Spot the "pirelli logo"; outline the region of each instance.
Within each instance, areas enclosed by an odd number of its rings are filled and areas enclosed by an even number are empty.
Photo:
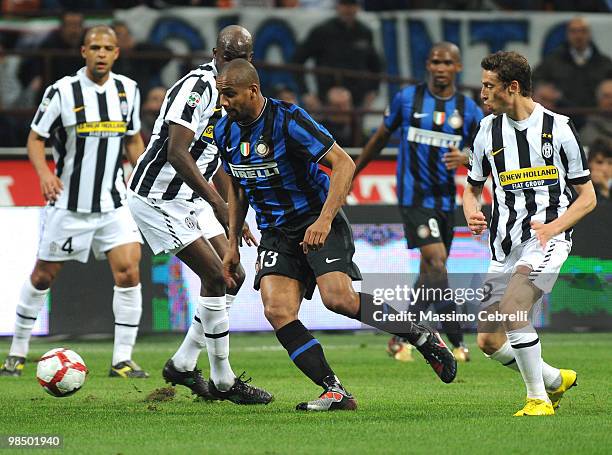
[[[546,166],[534,167],[508,171],[503,172],[499,174],[499,180],[501,185],[504,190],[519,190],[553,185],[558,182],[559,174],[558,169],[552,165]]]
[[[451,146],[456,148],[460,147],[462,136],[458,135],[432,131],[413,127],[410,127],[408,131],[407,140],[413,142],[430,146],[447,148]]]
[[[266,163],[239,165],[229,163],[231,172],[234,177],[249,179],[266,179],[273,176],[281,175],[276,162],[266,162]]]
[[[120,137],[126,134],[127,128],[126,122],[120,121],[98,121],[94,122],[87,122],[76,125],[76,132],[78,137],[94,137],[99,138]]]

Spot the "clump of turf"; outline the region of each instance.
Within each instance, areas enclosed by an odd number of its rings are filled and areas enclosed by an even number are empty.
[[[147,402],[163,402],[170,401],[174,399],[176,394],[174,387],[164,387],[153,390],[150,394],[148,394],[144,401]]]

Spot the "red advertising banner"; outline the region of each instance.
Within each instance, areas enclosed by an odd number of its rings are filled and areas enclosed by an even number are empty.
[[[41,206],[45,204],[44,200],[41,193],[38,176],[29,161],[14,159],[12,160],[0,160],[0,206]],[[54,162],[48,161],[50,168],[54,170]]]
[[[29,161],[13,159],[14,160],[0,160],[0,206],[40,206],[45,204],[41,194],[38,178]],[[386,161],[381,160],[370,163],[364,171],[359,175],[347,200],[349,205],[370,204],[393,205],[397,204],[396,187],[396,161],[392,160]],[[467,172],[465,168],[460,167],[455,177],[457,188],[457,203],[461,205],[463,192],[467,181]],[[486,183],[483,193],[484,204],[491,204],[491,189],[490,182]],[[52,169],[54,165],[50,160],[49,164]]]

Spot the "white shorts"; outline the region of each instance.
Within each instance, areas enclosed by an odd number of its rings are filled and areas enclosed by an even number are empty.
[[[54,262],[73,260],[85,263],[88,261],[90,248],[97,260],[105,259],[105,253],[120,245],[132,243],[143,243],[142,238],[128,208],[124,206],[112,211],[101,213],[80,213],[52,206],[48,206],[42,209],[40,242],[37,257],[42,260]]]
[[[568,256],[571,249],[571,242],[554,238],[547,243],[546,248],[543,248],[535,237],[526,241],[513,249],[503,262],[491,261],[488,270],[488,274],[485,286],[487,297],[482,303],[490,304],[499,302],[505,291],[510,278],[519,266],[528,266],[532,271],[529,275],[530,281],[539,289],[546,293],[551,293],[561,268]]]
[[[209,239],[226,233],[214,215],[212,208],[208,203],[202,200],[191,201],[182,199],[166,200],[145,198],[128,189],[127,201],[131,212],[137,224],[155,255],[163,252],[176,254],[197,239],[201,237]]]

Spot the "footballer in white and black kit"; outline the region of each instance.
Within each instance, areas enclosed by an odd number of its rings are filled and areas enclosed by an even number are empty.
[[[212,131],[216,122],[222,116],[222,110],[217,105],[217,91],[215,85],[217,71],[214,60],[200,66],[182,78],[169,89],[153,129],[151,138],[144,154],[140,157],[128,184],[132,192],[130,206],[147,241],[155,254],[166,252],[176,253],[202,235],[207,239],[225,234],[224,229],[215,217],[209,204],[198,196],[183,180],[167,159],[170,122],[186,127],[195,134],[189,152],[207,182],[211,180],[220,164],[217,148],[212,138]],[[206,218],[201,217],[202,212],[208,214]]]
[[[540,342],[536,331],[526,316],[543,294],[551,291],[571,248],[571,228],[595,206],[595,194],[585,156],[574,126],[568,117],[549,111],[531,99],[531,69],[526,59],[518,53],[501,51],[482,59],[482,85],[481,96],[485,106],[493,113],[482,120],[474,141],[470,159],[471,168],[468,174],[468,185],[464,194],[464,211],[468,225],[474,234],[481,234],[488,224],[477,202],[485,182],[490,175],[493,183],[493,207],[489,221],[491,258],[483,303],[489,313],[496,313],[504,318],[502,323],[480,324],[477,343],[487,356],[514,370],[520,371],[527,389],[527,403],[514,416],[553,415],[563,394],[576,383],[576,371],[554,368],[542,360]]]
[[[213,139],[214,126],[224,113],[219,105],[215,78],[225,62],[237,58],[252,58],[252,38],[247,30],[239,26],[228,26],[219,33],[213,60],[195,69],[176,82],[168,91],[145,152],[140,158],[128,183],[128,204],[137,224],[154,253],[168,252],[174,254],[201,278],[201,290],[194,318],[183,342],[176,353],[166,362],[162,374],[167,383],[185,385],[194,393],[205,399],[226,399],[238,404],[268,404],[273,396],[235,375],[229,362],[229,310],[244,279],[244,271],[241,267],[233,286],[225,288],[221,259],[229,246],[226,235],[227,217],[227,203],[208,183],[214,176],[216,188],[225,196],[229,178],[220,167],[219,155]],[[200,353],[206,345],[210,367],[210,381],[205,381],[196,365]],[[247,227],[244,238],[249,244],[255,241]]]
[[[39,176],[43,195],[48,202],[43,211],[37,260],[34,270],[22,289],[18,305],[15,332],[8,358],[0,374],[20,375],[28,350],[32,328],[50,287],[65,261],[72,260],[87,263],[91,249],[96,259],[108,259],[115,282],[113,305],[115,320],[115,344],[110,376],[127,377],[144,377],[148,376],[131,358],[142,310],[139,268],[141,236],[125,202],[126,189],[123,171],[124,145],[128,159],[134,163],[145,147],[140,136],[140,95],[136,82],[124,76],[112,73],[111,68],[119,53],[114,31],[105,25],[91,28],[86,35],[82,51],[86,65],[75,74],[62,78],[46,89],[44,96],[32,122],[28,145],[29,157]],[[52,143],[55,174],[47,167],[44,146],[46,138]]]

